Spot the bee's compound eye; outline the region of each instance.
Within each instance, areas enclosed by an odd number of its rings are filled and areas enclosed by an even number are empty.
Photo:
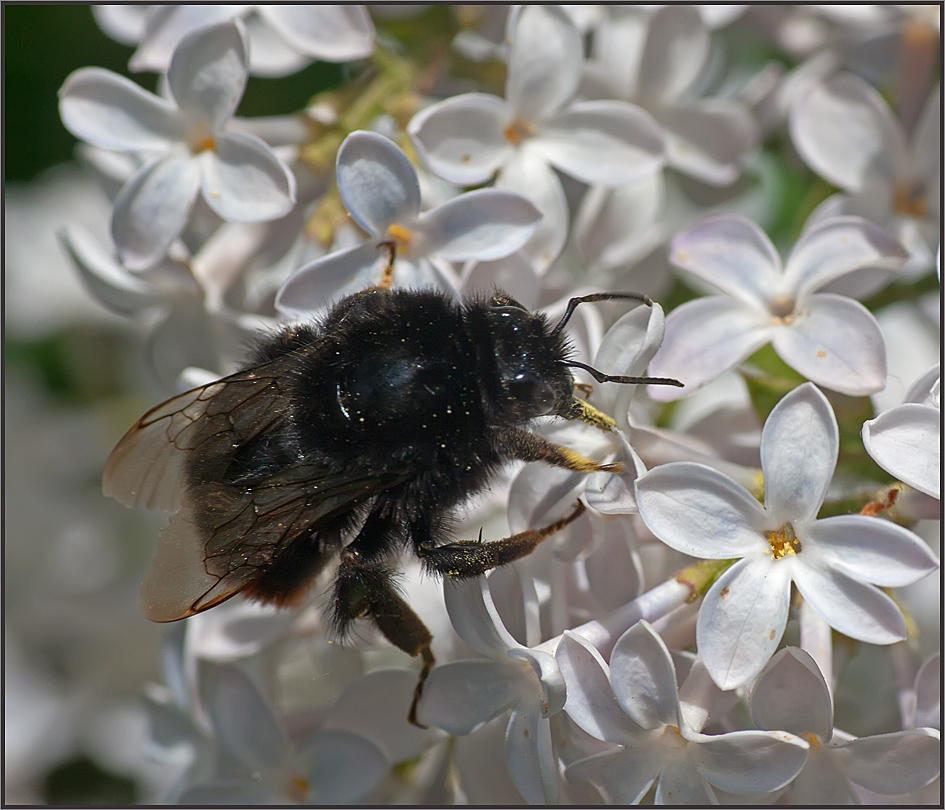
[[[532,372],[524,371],[515,375],[509,382],[509,389],[513,397],[520,403],[526,407],[529,412],[536,416],[546,414],[552,409],[556,399],[554,392],[546,382]]]

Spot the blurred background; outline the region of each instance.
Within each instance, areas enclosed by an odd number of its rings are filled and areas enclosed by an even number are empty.
[[[97,27],[89,5],[4,5],[3,10],[5,58],[4,175],[6,198],[4,364],[5,491],[4,534],[5,804],[125,804],[159,801],[159,789],[174,778],[174,763],[159,764],[147,758],[148,727],[141,698],[148,681],[160,681],[160,646],[167,629],[144,620],[136,608],[137,591],[154,548],[160,517],[128,510],[101,494],[103,464],[112,446],[143,411],[169,394],[150,379],[142,361],[143,340],[136,325],[107,311],[86,293],[56,234],[67,223],[81,224],[107,245],[109,201],[74,157],[75,139],[60,124],[57,91],[71,71],[84,66],[101,66],[125,75],[133,48],[111,40]],[[277,80],[252,79],[239,111],[250,116],[282,113],[301,108],[312,94],[341,82],[341,67],[317,63],[291,77]],[[134,74],[133,79],[150,91],[156,88],[156,74]]]

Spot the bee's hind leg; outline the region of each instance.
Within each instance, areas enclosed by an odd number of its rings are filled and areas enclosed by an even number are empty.
[[[372,514],[365,523],[355,541],[342,551],[334,589],[334,603],[332,622],[339,635],[344,636],[356,618],[369,618],[393,645],[412,656],[420,656],[422,664],[407,720],[414,725],[424,727],[417,721],[417,710],[424,684],[436,661],[431,649],[432,634],[400,594],[396,584],[396,571],[385,561],[403,531],[395,521]]]

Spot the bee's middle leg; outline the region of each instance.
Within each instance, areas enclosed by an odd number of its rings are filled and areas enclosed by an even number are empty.
[[[402,529],[396,521],[371,514],[356,539],[342,551],[334,589],[333,626],[342,637],[356,618],[369,618],[389,641],[410,656],[420,656],[422,665],[408,716],[409,723],[423,727],[417,720],[417,708],[425,682],[436,661],[431,649],[432,634],[400,594],[396,585],[395,570],[387,563],[392,550],[396,548]]]
[[[417,551],[426,568],[431,571],[452,579],[462,579],[477,576],[489,570],[515,561],[531,553],[543,540],[559,531],[582,515],[586,508],[579,500],[574,510],[567,516],[540,529],[524,531],[504,539],[486,542],[478,541],[458,541],[434,547],[432,538],[418,544]]]

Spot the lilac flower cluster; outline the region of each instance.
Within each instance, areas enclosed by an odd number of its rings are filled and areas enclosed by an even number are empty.
[[[617,421],[613,433],[550,418],[535,429],[591,458],[623,461],[625,473],[588,475],[536,464],[509,469],[464,508],[456,535],[499,537],[557,520],[581,498],[588,512],[521,561],[460,584],[422,577],[416,561],[404,560],[404,595],[433,632],[436,662],[419,706],[420,728],[406,723],[418,664],[369,632],[342,646],[328,632],[317,587],[310,603],[279,611],[240,599],[189,619],[167,636],[163,683],[146,690],[153,753],[178,765],[161,799],[185,804],[340,803],[806,803],[934,803],[940,769],[938,611],[921,604],[938,572],[940,475],[939,286],[941,110],[934,73],[912,69],[930,44],[940,52],[938,20],[908,7],[814,6],[470,6],[458,7],[261,6],[100,6],[94,14],[106,33],[137,47],[129,68],[162,73],[157,95],[106,69],[82,68],[59,89],[60,116],[111,197],[111,245],[64,221],[60,239],[90,293],[108,308],[147,325],[150,371],[171,390],[211,380],[236,368],[244,342],[280,324],[311,318],[340,298],[379,282],[393,243],[395,288],[433,287],[458,298],[497,287],[554,317],[574,294],[633,288],[664,302],[622,314],[610,304],[581,306],[570,323],[570,343],[604,373],[679,378],[684,388],[597,385],[589,400]],[[251,76],[287,76],[315,60],[347,61],[350,85],[279,117],[247,120],[236,113]],[[892,304],[935,326],[904,341]],[[864,711],[882,699],[889,712]]]

